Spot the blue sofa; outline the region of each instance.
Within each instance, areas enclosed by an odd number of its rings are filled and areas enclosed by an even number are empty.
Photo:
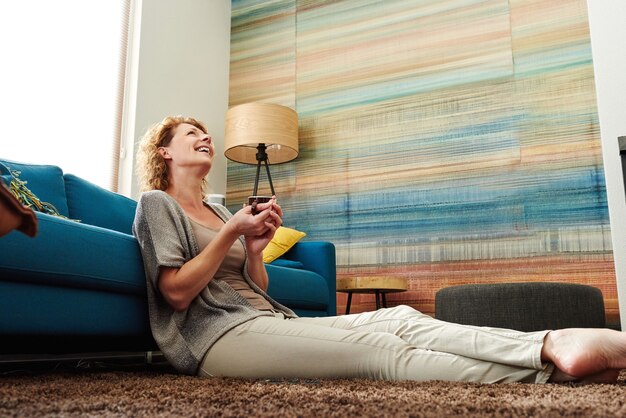
[[[33,239],[16,230],[0,238],[0,333],[1,337],[0,354],[71,353],[123,351],[151,351],[157,349],[149,328],[144,269],[138,244],[131,231],[136,205],[134,200],[106,190],[72,174],[64,174],[58,166],[26,164],[0,159],[0,176],[7,182],[12,170],[19,172],[19,177],[38,198],[55,206],[58,211],[69,219],[37,212],[38,233]],[[269,294],[302,316],[319,316],[336,315],[335,282],[335,247],[329,242],[301,241],[282,257],[267,267],[270,278]]]

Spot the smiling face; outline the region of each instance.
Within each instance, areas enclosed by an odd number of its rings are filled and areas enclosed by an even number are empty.
[[[182,116],[166,116],[162,121],[154,124],[145,132],[138,144],[136,163],[136,172],[142,191],[155,190],[168,190],[172,174],[171,169],[177,169],[176,165],[170,156],[170,152],[176,153],[175,149],[180,141],[173,142],[174,135],[179,134],[182,138],[186,134],[191,134],[193,129],[195,135],[206,136],[203,141],[209,148],[200,151],[196,154],[203,165],[198,171],[205,174],[210,170],[211,160],[214,153],[212,142],[205,133],[207,129],[204,123],[192,117]],[[206,178],[202,178],[203,194],[207,192],[208,184]],[[191,129],[185,133],[184,127]],[[177,162],[179,157],[175,157]]]
[[[182,123],[173,129],[173,134],[172,138],[167,145],[159,147],[159,151],[168,165],[185,166],[195,166],[204,167],[208,173],[215,152],[212,137],[208,134],[198,127],[188,123]]]

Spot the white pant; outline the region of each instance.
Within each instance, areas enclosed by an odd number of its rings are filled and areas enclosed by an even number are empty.
[[[527,333],[510,330],[462,325],[439,321],[406,305],[364,313],[330,317],[286,319],[281,314],[253,319],[229,331],[213,345],[204,358],[198,374],[202,376],[232,376],[258,378],[358,378],[426,381],[431,380],[468,381],[489,383],[502,382],[522,382],[545,383],[555,367],[548,363],[542,364],[540,358],[544,338],[548,331]]]

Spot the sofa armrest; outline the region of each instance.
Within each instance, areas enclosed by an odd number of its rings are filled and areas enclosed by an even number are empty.
[[[302,263],[305,270],[313,271],[321,276],[326,280],[330,297],[328,314],[332,316],[336,315],[336,261],[335,246],[331,242],[323,241],[302,241],[297,243],[286,253],[281,257],[289,260],[298,261]]]

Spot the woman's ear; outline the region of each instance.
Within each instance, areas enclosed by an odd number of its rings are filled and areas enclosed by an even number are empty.
[[[164,147],[160,147],[159,146],[158,151],[164,159],[171,159],[171,157],[168,152],[166,148]]]

